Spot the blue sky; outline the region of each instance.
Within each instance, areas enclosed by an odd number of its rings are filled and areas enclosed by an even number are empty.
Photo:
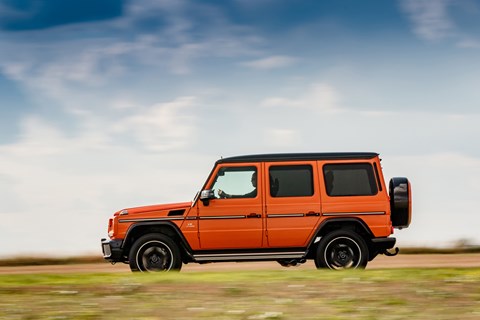
[[[478,243],[480,176],[479,117],[480,84],[480,1],[469,0],[337,1],[240,0],[222,1],[152,0],[121,1],[115,0],[0,0],[0,192],[2,199],[0,234],[0,255],[33,253],[72,254],[98,251],[98,239],[105,236],[108,216],[120,208],[149,204],[192,200],[213,164],[221,156],[274,152],[371,151],[380,152],[386,177],[407,176],[412,182],[414,193],[414,216],[411,228],[396,233],[400,245],[449,245],[462,238]]]

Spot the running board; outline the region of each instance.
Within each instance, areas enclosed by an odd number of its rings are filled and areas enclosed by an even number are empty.
[[[295,259],[300,259],[305,258],[307,252],[274,252],[270,253],[242,253],[220,254],[194,254],[193,258],[195,262],[217,262],[224,261],[222,262],[231,261],[244,261],[267,260]]]

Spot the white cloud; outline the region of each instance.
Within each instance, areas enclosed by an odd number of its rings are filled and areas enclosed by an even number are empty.
[[[255,10],[262,7],[274,6],[276,1],[277,0],[235,0],[236,5],[242,8],[242,9]]]
[[[51,99],[66,109],[73,108],[79,109],[78,100],[71,96],[81,97],[89,94],[94,89],[100,90],[115,82],[117,86],[123,82],[127,87],[132,78],[145,70],[156,74],[160,80],[172,75],[187,75],[194,72],[199,60],[218,57],[227,58],[258,55],[256,46],[263,41],[249,28],[238,26],[228,21],[222,12],[213,9],[210,5],[194,4],[187,1],[157,1],[145,0],[140,2],[135,1],[126,6],[125,14],[121,18],[84,23],[80,29],[77,25],[60,26],[43,30],[18,32],[14,35],[3,32],[0,42],[0,71],[20,84],[35,97]],[[142,25],[145,20],[151,19],[154,14],[162,27],[146,28]],[[205,27],[204,20],[208,20],[209,24]],[[87,104],[80,108],[89,108]],[[284,58],[283,64],[289,59]]]
[[[470,38],[466,38],[458,42],[457,45],[458,47],[463,48],[477,49],[480,48],[480,40]]]
[[[65,137],[63,132],[45,120],[34,116],[28,116],[23,119],[20,125],[21,130],[20,141],[14,144],[1,146],[0,150],[9,154],[19,157],[27,157],[33,160],[38,157],[49,156],[53,156],[63,153],[64,148],[68,146],[70,142]],[[49,143],[46,141],[53,141],[56,143]]]
[[[457,153],[437,153],[435,154],[408,156],[397,156],[385,154],[381,155],[383,159],[382,165],[386,179],[396,176],[406,176],[412,183],[412,224],[408,229],[400,231],[395,235],[401,243],[413,245],[445,246],[452,241],[467,237],[472,239],[476,244],[480,243],[480,238],[477,231],[478,221],[478,195],[480,191],[480,186],[477,181],[480,176],[480,159]],[[433,229],[434,233],[428,232]]]
[[[277,56],[272,56],[264,58],[243,63],[243,65],[254,69],[274,69],[286,67],[290,66],[296,62],[296,59],[292,57],[276,55]]]
[[[187,97],[177,99],[169,103],[156,104],[140,112],[125,117],[120,121],[123,132],[116,131],[110,119],[98,119],[87,113],[78,118],[81,129],[77,135],[68,134],[44,118],[36,116],[28,116],[22,120],[20,139],[14,143],[0,146],[0,192],[4,195],[0,212],[2,218],[0,255],[25,254],[32,252],[55,254],[77,254],[87,251],[98,253],[99,238],[105,236],[107,219],[115,211],[129,206],[191,200],[214,159],[205,159],[199,154],[195,155],[195,161],[184,151],[194,132],[192,110],[195,100]],[[137,141],[123,141],[122,132],[126,138],[133,137]],[[17,241],[7,241],[8,237],[15,238]],[[132,113],[132,109],[121,110]]]
[[[13,62],[15,63],[1,64],[0,63],[0,67],[1,69],[3,74],[7,75],[10,78],[14,80],[21,81],[25,78],[24,76],[27,72],[30,66],[26,63]]]
[[[413,31],[420,37],[429,41],[442,39],[452,34],[455,26],[448,14],[448,7],[452,2],[449,0],[437,0],[433,1],[427,0],[405,0],[400,2],[402,7],[409,16],[413,24]]]
[[[115,62],[121,53],[112,50],[108,41],[102,46],[95,42],[80,42],[51,44],[44,52],[37,54],[36,44],[29,45],[10,43],[5,45],[10,54],[6,54],[4,59],[0,59],[0,70],[16,82],[37,99],[47,98],[59,103],[67,109],[80,101],[72,99],[72,95],[84,96],[93,89],[103,87],[113,80],[125,74],[123,66]],[[27,52],[17,56],[11,54],[15,51]],[[112,44],[113,48],[119,44]]]
[[[306,103],[310,104],[314,108],[317,110],[331,111],[332,110],[338,109],[338,103],[339,97],[337,92],[334,87],[328,84],[322,83],[314,84],[310,87],[310,91],[306,98]]]
[[[165,103],[159,103],[152,106],[120,121],[115,126],[115,132],[120,133],[127,133],[136,138],[145,149],[152,151],[168,151],[181,149],[185,147],[190,143],[195,132],[194,125],[193,107],[195,106],[196,101],[194,97],[182,97],[173,101]]]
[[[296,145],[300,142],[300,135],[298,131],[287,129],[276,129],[267,129],[265,133],[265,144],[275,147],[280,147],[284,149],[290,149]]]
[[[264,99],[261,103],[261,106],[266,107],[286,107],[293,108],[302,107],[305,103],[301,100],[297,100],[285,98],[277,97],[272,97]]]
[[[333,112],[342,110],[338,106],[339,99],[339,95],[334,87],[325,83],[314,83],[307,88],[305,92],[301,92],[296,98],[276,97],[270,97],[261,101],[260,105],[264,107],[273,107],[296,108],[309,109],[324,112]]]
[[[310,71],[300,77],[296,71],[261,87],[242,86],[242,77],[228,78],[231,70],[220,65],[226,61],[235,68],[241,63],[256,71],[292,66],[297,58],[273,52],[269,55],[259,49],[267,47],[252,29],[231,23],[217,11],[202,11],[204,15],[213,18],[197,21],[194,14],[202,4],[173,0],[140,0],[129,2],[125,16],[114,20],[50,28],[33,32],[0,33],[0,71],[20,85],[33,114],[23,115],[17,139],[12,145],[0,145],[0,193],[2,197],[0,236],[3,244],[0,253],[26,249],[42,251],[70,250],[75,253],[86,248],[98,250],[98,238],[105,236],[107,218],[113,211],[127,206],[189,200],[201,185],[217,155],[235,155],[256,152],[333,151],[354,151],[371,150],[383,152],[384,170],[413,179],[415,215],[411,229],[398,232],[399,238],[420,239],[454,239],[460,234],[477,235],[475,214],[471,210],[478,207],[476,183],[480,176],[478,160],[460,153],[478,154],[470,139],[478,135],[477,114],[461,117],[441,116],[433,112],[407,112],[402,107],[410,102],[394,91],[377,90],[382,78],[388,87],[396,87],[390,78],[400,68],[384,68],[388,74],[376,73],[360,87],[357,77],[338,77],[338,72],[321,71],[326,82],[304,83],[311,76]],[[433,40],[450,36],[455,28],[446,10],[450,2],[443,1],[436,4],[406,2],[405,7],[414,23],[415,31],[422,39]],[[384,106],[374,111],[355,111],[355,107],[365,110],[372,103],[395,101],[387,112]],[[162,29],[136,28],[153,17],[161,19]],[[458,84],[474,87],[474,82],[461,72]],[[454,211],[459,212],[453,229],[448,224]],[[476,40],[465,41],[458,46],[477,47]],[[397,154],[428,154],[424,156],[396,158]],[[411,101],[421,99],[417,92],[411,91]],[[28,247],[32,237],[36,239],[37,248]],[[199,23],[209,20],[208,26],[197,29]],[[62,226],[52,231],[52,221]],[[194,73],[201,68],[203,72],[197,79]],[[249,1],[252,8],[260,2]],[[19,239],[13,244],[8,238]],[[50,234],[38,233],[47,229]]]
[[[16,19],[28,18],[31,14],[26,10],[24,10],[16,9],[9,5],[4,3],[0,3],[0,19],[5,20],[6,18],[11,19],[15,18]],[[33,6],[38,7],[38,4]]]

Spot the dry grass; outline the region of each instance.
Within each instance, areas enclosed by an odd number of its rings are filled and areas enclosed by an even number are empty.
[[[97,256],[86,256],[64,257],[52,257],[30,256],[23,256],[0,259],[0,267],[26,266],[56,265],[86,264],[97,263],[105,261],[101,255]]]
[[[480,268],[466,269],[402,269],[335,272],[322,270],[222,272],[142,274],[123,273],[119,274],[17,275],[0,275],[0,319],[226,319],[446,319],[480,319]]]
[[[435,248],[421,247],[401,248],[400,254],[461,254],[480,253],[480,246],[470,246],[466,247],[462,247],[442,248]]]

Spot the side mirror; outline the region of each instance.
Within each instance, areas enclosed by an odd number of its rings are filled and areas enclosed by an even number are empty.
[[[206,207],[207,206],[209,205],[209,200],[211,199],[215,199],[214,191],[212,190],[202,190],[200,195],[200,199]]]

